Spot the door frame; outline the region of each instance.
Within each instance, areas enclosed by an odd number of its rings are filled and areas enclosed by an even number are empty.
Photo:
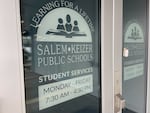
[[[102,17],[101,25],[102,33],[101,37],[102,43],[102,60],[101,58],[102,64],[102,113],[114,113],[115,109],[115,94],[122,94],[122,51],[122,38],[119,37],[122,37],[122,11],[123,7],[122,4],[123,0],[102,0],[102,8],[101,13],[102,11],[101,19]],[[121,109],[120,112],[121,113]]]
[[[114,56],[114,35],[113,31],[114,27],[114,15],[113,17],[114,11],[114,2],[115,0],[101,0],[101,40],[101,72],[101,91],[102,97],[101,103],[102,109],[102,113],[112,113],[114,110],[114,60],[113,62]],[[15,2],[15,11],[14,11],[16,18],[16,24],[18,35],[17,39],[18,41],[18,46],[19,56],[20,70],[19,72],[21,76],[20,81],[21,87],[20,91],[22,95],[21,94],[21,99],[22,105],[21,103],[22,108],[22,112],[20,113],[26,113],[25,104],[25,92],[24,87],[25,89],[24,82],[24,73],[23,64],[22,57],[23,59],[22,48],[21,32],[20,19],[20,1],[18,0],[14,0]],[[116,0],[117,1],[115,2],[119,1],[121,0]]]
[[[147,59],[148,57],[148,62],[147,75],[147,104],[146,109],[147,113],[150,113],[150,38],[149,40],[150,36],[150,0],[148,0],[148,11],[147,9],[148,13],[148,20],[147,18],[148,22],[148,55]]]
[[[115,0],[102,0],[101,13],[102,11],[101,20],[101,40],[101,51],[102,49],[101,56],[102,66],[101,68],[102,72],[101,77],[102,75],[102,82],[101,80],[102,86],[102,113],[110,113],[114,112],[114,97],[115,93],[114,88],[115,84],[114,83],[115,78],[114,75],[116,74],[114,70],[116,69],[115,64],[120,63],[121,66],[121,60],[119,60],[120,61],[116,63],[115,60],[115,53],[118,54],[117,50],[115,50],[113,49],[117,47],[114,47],[114,46],[116,42],[115,42],[118,37],[118,35],[116,35],[116,29],[113,28],[118,28],[117,23],[117,25],[115,25],[118,19],[119,15],[117,15],[117,9],[119,6],[119,4],[117,6],[117,4],[119,0],[113,1]],[[117,56],[120,58],[118,59],[121,59],[121,56]],[[119,27],[119,28],[123,28],[121,27]],[[118,74],[119,76],[119,71]],[[118,7],[115,7],[116,6]],[[121,41],[120,42],[121,44]]]
[[[122,41],[123,39],[119,37],[122,37],[123,29],[122,31],[123,25],[123,0],[102,0],[102,8],[101,13],[102,11],[101,19],[102,17],[101,25],[102,29],[101,27],[102,36],[101,34],[102,46],[102,60],[101,58],[102,64],[101,62],[102,66],[102,113],[107,113],[111,112],[115,110],[115,99],[114,97],[116,93],[118,93],[122,94],[122,48]],[[148,39],[148,58],[147,79],[147,90],[146,109],[146,113],[150,113],[150,40]],[[148,38],[150,37],[150,7],[149,9],[150,4],[150,0],[148,0]],[[119,81],[118,85],[115,83],[118,81],[119,79]],[[122,111],[121,111],[117,113],[122,113]],[[119,84],[119,88],[118,86]]]
[[[122,26],[123,0],[101,0],[101,72],[101,78],[102,76],[101,83],[102,88],[101,90],[102,98],[101,102],[102,109],[102,113],[110,113],[114,112],[115,101],[114,97],[116,92],[115,91],[115,82],[118,78],[122,81],[122,71],[122,38],[119,37],[122,37]],[[20,67],[21,65],[23,65],[22,58],[22,47],[20,29],[21,29],[20,22],[20,12],[19,0],[14,0],[15,2],[15,8],[14,12],[16,16],[16,26],[18,30],[18,38],[17,36],[18,42],[18,47]],[[21,98],[22,98],[21,103],[22,101],[22,113],[26,113],[25,110],[24,89],[23,66],[21,69],[21,66],[19,72],[21,76],[20,81],[21,87],[20,91],[22,95]],[[150,59],[148,59],[148,71],[147,78],[148,76],[147,89],[147,112],[145,113],[150,113],[150,81]],[[150,38],[150,8],[149,9],[149,24],[148,29],[149,27],[149,31],[148,33]],[[148,58],[150,58],[150,40],[147,42],[149,43],[148,52]],[[119,92],[122,93],[122,83],[120,82]],[[149,5],[150,7],[150,2],[149,1]]]
[[[102,96],[102,113],[112,113],[113,110],[114,112],[114,98],[113,100],[114,95],[113,88],[114,88],[113,77],[113,37],[112,39],[113,31],[112,33],[113,29],[113,0],[101,0],[101,84],[102,88],[101,92]]]
[[[115,93],[114,88],[115,83],[114,80],[116,79],[115,76],[117,73],[118,77],[122,72],[121,68],[122,62],[121,57],[122,59],[122,40],[120,40],[122,35],[122,15],[121,17],[122,8],[121,3],[122,5],[122,0],[101,0],[101,72],[101,84],[102,88],[101,90],[102,98],[101,103],[102,109],[102,113],[110,113],[114,112],[114,97]],[[16,12],[15,10],[17,23],[18,31],[18,46],[20,66],[22,66],[23,67],[20,67],[21,82],[22,102],[22,113],[26,113],[25,106],[25,99],[24,82],[23,66],[22,57],[22,44],[21,38],[20,13],[20,9],[19,0],[15,0],[16,2]],[[119,87],[120,90],[119,90],[121,94],[121,90]],[[120,32],[118,36],[118,31]],[[121,88],[121,84],[119,82],[120,86]],[[119,49],[114,49],[117,48]],[[118,78],[121,79],[123,78]]]
[[[122,31],[123,25],[123,0],[113,0],[113,30],[113,47],[114,47],[112,55],[113,55],[114,59],[113,65],[113,69],[112,72],[114,69],[113,75],[114,77],[112,82],[114,86],[114,94],[112,95],[116,95],[116,90],[120,89],[117,92],[120,92],[120,94],[122,94],[122,52],[123,54],[122,46],[123,38],[119,38],[123,36],[123,29]],[[147,89],[146,106],[146,113],[150,113],[150,38],[149,40],[150,34],[150,0],[147,0],[148,4],[147,3],[148,11],[148,15],[147,19],[148,23],[148,41],[148,48],[147,50],[148,54],[147,61],[148,59],[147,68]],[[116,82],[119,80],[120,80],[118,84],[119,84],[120,87],[116,86]],[[114,104],[113,106],[115,109],[115,98],[113,97]],[[102,76],[106,76],[107,79],[108,75],[102,74]],[[111,88],[110,86],[106,87],[105,85],[104,88]],[[117,113],[122,113],[122,111],[121,111]],[[107,43],[106,41],[105,44]],[[117,49],[120,48],[122,49]],[[106,97],[101,97],[104,98]],[[121,54],[119,54],[120,52]],[[108,80],[107,82],[109,82]],[[108,96],[107,98],[109,98]]]

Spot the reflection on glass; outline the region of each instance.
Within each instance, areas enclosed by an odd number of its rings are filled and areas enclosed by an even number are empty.
[[[26,32],[25,30],[22,36],[23,44],[23,59],[24,69],[26,70],[27,69],[31,69],[31,65],[32,55],[31,57],[32,53],[31,40],[31,36],[26,33]]]

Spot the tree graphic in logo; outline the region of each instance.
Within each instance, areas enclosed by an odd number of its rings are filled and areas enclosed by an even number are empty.
[[[68,13],[66,16],[66,22],[64,25],[64,20],[62,18],[58,18],[58,24],[56,29],[55,30],[53,29],[48,30],[46,33],[47,35],[52,34],[52,35],[65,36],[67,38],[72,38],[74,36],[85,36],[87,35],[83,32],[80,32],[80,30],[78,26],[78,22],[76,19],[73,23],[75,24],[73,26],[71,22],[71,17]]]

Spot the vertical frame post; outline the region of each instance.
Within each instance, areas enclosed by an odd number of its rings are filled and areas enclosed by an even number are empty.
[[[150,36],[150,7],[149,9],[150,4],[150,0],[148,0],[148,11],[147,9],[148,13],[148,20],[147,18],[148,22],[148,58],[147,56],[148,60],[148,66],[147,71],[148,69],[147,76],[147,104],[146,109],[147,107],[146,111],[148,111],[145,113],[150,113],[150,38],[149,40]]]
[[[112,113],[114,110],[114,80],[113,60],[113,27],[113,0],[102,0],[101,3],[101,22],[101,45],[102,43],[101,49],[102,53],[101,54],[101,59],[102,63],[101,67],[102,73],[101,72],[102,76],[102,113]]]

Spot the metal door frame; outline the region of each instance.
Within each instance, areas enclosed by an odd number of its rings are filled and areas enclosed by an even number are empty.
[[[102,70],[101,75],[102,97],[102,113],[112,113],[114,110],[114,87],[113,78],[114,80],[113,73],[113,31],[113,0],[101,0],[101,72]]]
[[[122,50],[122,38],[119,37],[122,37],[122,0],[102,0],[102,20],[101,24],[102,22],[101,28],[102,26],[102,36],[101,34],[102,42],[102,65],[102,113],[114,113],[115,111],[115,100],[115,94],[121,94],[122,92]]]
[[[122,37],[123,30],[123,0],[112,0],[114,1],[108,0],[101,0],[103,1],[102,8],[102,33],[102,78],[102,103],[103,109],[102,113],[108,113],[115,110],[115,97],[114,99],[115,94],[119,93],[122,94],[122,49],[122,41],[123,39],[119,37]],[[146,109],[146,113],[150,113],[150,40],[148,39],[148,55],[147,82],[147,92]],[[148,0],[148,38],[150,37],[150,7],[149,9],[150,4],[150,0]],[[118,113],[122,113],[121,109]],[[110,34],[107,33],[108,30]],[[110,70],[109,71],[109,72],[106,71]],[[111,111],[108,110],[112,109],[111,110]],[[113,24],[110,23],[112,22]],[[108,82],[109,84],[106,83]],[[111,109],[106,109],[109,108]]]
[[[114,27],[113,18],[114,9],[113,4],[114,6],[114,0],[101,0],[101,39],[101,72],[101,84],[102,88],[101,90],[102,98],[101,103],[102,109],[102,113],[112,113],[114,110],[114,67],[113,69],[114,61],[113,51],[114,43],[114,36],[113,31]],[[18,46],[20,65],[21,67],[20,71],[21,79],[21,84],[22,100],[22,113],[26,113],[25,106],[25,99],[24,82],[23,66],[22,57],[22,43],[21,36],[20,15],[20,9],[19,0],[14,0],[16,3],[16,12],[15,10],[16,15],[17,25],[16,27],[18,27]],[[115,0],[118,1],[120,0]]]
[[[118,90],[117,92],[120,92],[121,95],[122,92],[122,71],[121,67],[122,68],[122,38],[119,38],[123,36],[122,34],[123,22],[122,23],[123,19],[123,0],[113,0],[113,38],[114,44],[113,42],[114,46],[112,47],[114,47],[113,51],[114,61],[113,65],[114,67],[113,66],[114,74],[113,84],[114,86],[114,96],[116,93],[116,90]],[[149,9],[150,4],[150,0],[148,0],[148,5],[147,3],[148,11],[147,9],[148,13],[148,28],[147,26],[148,30],[148,58],[147,56],[148,60],[147,75],[147,90],[146,107],[146,113],[150,113],[150,38],[149,40],[150,36],[150,7]],[[119,80],[120,80],[119,84],[119,88],[115,83]],[[113,105],[115,108],[115,100],[112,101],[114,101],[114,105]],[[120,58],[120,54],[118,53],[121,53],[121,61]],[[117,113],[122,113],[122,111],[121,111]],[[117,48],[121,48],[121,49],[119,49]],[[119,74],[118,72],[119,70]],[[103,77],[103,74],[102,75]]]
[[[148,58],[147,56],[148,60],[148,66],[147,71],[148,69],[147,76],[147,106],[145,107],[147,107],[146,111],[147,109],[147,113],[150,113],[150,38],[149,40],[150,36],[150,0],[148,0]]]

